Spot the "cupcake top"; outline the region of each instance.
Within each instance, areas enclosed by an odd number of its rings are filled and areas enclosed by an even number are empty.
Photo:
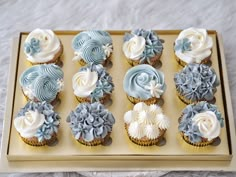
[[[76,96],[84,98],[89,97],[91,98],[91,102],[99,101],[99,99],[103,97],[107,94],[111,94],[114,89],[114,85],[112,81],[112,77],[109,74],[100,63],[98,66],[93,63],[92,63],[90,64],[89,64],[84,67],[80,68],[79,72],[78,72],[73,76],[72,81],[74,93]]]
[[[136,104],[133,108],[133,110],[131,110],[125,113],[124,117],[124,121],[127,126],[128,124],[128,128],[127,130],[129,135],[134,138],[140,139],[145,137],[149,139],[154,139],[158,138],[160,134],[160,130],[166,130],[170,125],[170,123],[169,118],[164,115],[161,108],[157,105],[153,104],[149,106],[142,102]]]
[[[160,98],[160,97],[164,92],[166,88],[166,86],[164,80],[164,74],[151,66],[147,64],[143,64],[131,68],[128,70],[124,78],[123,85],[123,87],[126,93],[130,96],[144,100],[146,100],[153,97]]]
[[[211,50],[213,46],[213,42],[212,39],[207,33],[206,29],[196,28],[189,28],[184,30],[179,34],[179,35],[175,41],[175,47],[174,45],[175,54],[178,58],[182,60],[186,63],[201,63],[201,61],[210,56],[212,52]]]
[[[162,43],[163,41],[159,39],[158,35],[153,31],[151,30],[138,29],[131,31],[131,33],[126,33],[124,37],[123,51],[126,57],[132,60],[139,60],[140,64],[147,63],[151,64],[150,58],[151,59],[157,55],[162,53],[163,47]]]
[[[115,120],[113,116],[101,103],[97,102],[93,103],[82,103],[77,106],[75,110],[71,112],[67,118],[67,122],[69,123],[71,130],[76,140],[81,139],[82,139],[86,141],[86,142],[90,142],[96,139],[105,138],[108,133],[111,133],[113,124],[115,123]]]
[[[217,109],[217,106],[203,101],[196,104],[194,104],[188,105],[182,112],[182,116],[179,123],[179,128],[178,126],[179,131],[183,132],[185,136],[187,136],[192,143],[197,143],[202,142],[202,138],[206,139],[209,141],[219,136],[220,134],[221,127],[225,126],[224,125],[224,121],[221,114]]]
[[[209,66],[202,64],[190,64],[186,66],[180,71],[181,72],[175,74],[174,79],[177,91],[183,96],[192,102],[195,102],[201,100],[205,100],[210,101],[214,99],[214,93],[216,92],[216,88],[219,84],[219,80],[213,68],[210,68]]]
[[[54,64],[45,64],[41,65],[36,65],[29,68],[22,73],[20,77],[20,84],[22,88],[24,93],[29,99],[39,101],[43,101],[50,102],[54,100],[59,92],[63,89],[63,76],[64,76],[63,72],[60,67]]]
[[[72,44],[72,48],[73,48],[75,52],[75,56],[72,60],[79,60],[83,59],[86,63],[90,63],[92,62],[98,64],[102,64],[111,54],[113,50],[112,41],[112,40],[108,32],[99,30],[92,30],[90,31],[85,31],[78,34],[73,38]]]
[[[44,63],[48,62],[53,59],[56,54],[61,50],[61,45],[60,41],[57,37],[52,30],[46,29],[36,29],[29,33],[29,34],[26,39],[24,45],[24,52],[26,55],[28,60],[33,63]]]
[[[27,138],[31,138],[36,137],[40,143],[41,141],[52,139],[51,138],[53,134],[57,134],[59,126],[59,120],[60,118],[58,114],[54,112],[53,107],[53,106],[45,102],[31,102],[31,101],[26,104],[24,108],[21,109],[14,120],[14,125],[16,129],[22,137]]]

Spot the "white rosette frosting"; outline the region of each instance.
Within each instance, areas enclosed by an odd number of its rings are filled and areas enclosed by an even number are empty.
[[[24,116],[21,116],[14,119],[14,125],[16,129],[20,134],[22,137],[26,138],[30,138],[34,137],[37,131],[43,124],[45,120],[45,116],[37,111],[27,111]]]
[[[155,139],[159,137],[160,135],[160,130],[166,130],[170,125],[170,123],[169,118],[165,116],[162,112],[162,110],[159,106],[155,105],[151,105],[149,106],[142,102],[135,104],[132,110],[129,111],[124,114],[124,122],[129,125],[127,130],[129,135],[130,136],[134,138],[140,139],[142,138]]]
[[[208,141],[210,141],[215,138],[219,136],[221,128],[220,123],[217,119],[217,118],[214,112],[210,111],[206,111],[206,112],[196,114],[192,119],[194,126],[195,124],[198,128],[203,137],[208,139]]]
[[[91,72],[88,68],[87,71],[81,71],[77,73],[73,76],[72,81],[74,93],[76,96],[84,98],[88,97],[93,91],[96,87],[97,79],[98,81],[98,76],[97,72]]]
[[[56,54],[60,51],[61,47],[60,41],[53,31],[48,29],[35,29],[28,35],[25,41],[25,46],[31,44],[32,40],[33,39],[39,41],[39,47],[37,52],[30,52],[25,48],[24,52],[25,52],[26,55],[28,60],[33,63],[41,63],[48,62],[53,59]]]
[[[179,35],[175,42],[175,53],[177,57],[187,63],[201,63],[201,61],[210,56],[212,51],[211,50],[213,46],[213,43],[212,39],[207,33],[206,29],[196,28],[189,28],[187,29],[182,31]]]
[[[145,48],[145,39],[144,37],[135,35],[135,36],[128,41],[124,42],[123,47],[123,51],[126,57],[131,59],[134,60],[138,60],[142,54]]]

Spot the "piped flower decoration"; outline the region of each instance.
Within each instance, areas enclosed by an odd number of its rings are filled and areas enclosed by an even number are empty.
[[[29,43],[25,43],[24,48],[26,53],[32,56],[33,55],[36,53],[40,52],[41,50],[40,45],[40,41],[38,39],[34,38],[32,38]]]

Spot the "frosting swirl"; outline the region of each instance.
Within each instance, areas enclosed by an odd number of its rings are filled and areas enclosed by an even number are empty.
[[[163,47],[162,42],[163,44],[163,41],[159,39],[158,35],[153,31],[151,30],[138,29],[131,31],[131,33],[126,33],[124,37],[123,51],[126,57],[133,60],[140,60],[139,62],[140,64],[147,63],[151,64],[151,59],[157,55],[162,53]]]
[[[127,130],[129,135],[134,138],[140,139],[145,137],[149,139],[153,139],[157,138],[160,134],[160,129],[165,130],[170,126],[170,122],[168,117],[164,116],[162,112],[160,107],[156,105],[151,105],[149,106],[142,102],[136,104],[133,108],[133,110],[130,110],[124,114],[124,121],[127,126],[128,124],[128,128]],[[154,111],[153,108],[155,108],[159,111]]]
[[[177,38],[175,42],[175,48],[174,46],[176,56],[182,60],[187,63],[201,63],[202,60],[210,56],[211,54],[211,50],[213,46],[213,42],[211,37],[209,36],[208,35],[206,29],[196,28],[189,28],[187,29],[182,31]]]
[[[14,120],[14,125],[16,129],[20,134],[23,137],[28,138],[35,137],[37,138],[39,142],[41,142],[45,140],[51,139],[52,135],[58,132],[60,118],[58,114],[54,112],[53,107],[53,106],[45,102],[33,102],[29,101],[19,112]]]
[[[27,95],[32,101],[35,97],[38,101],[45,101],[49,102],[53,101],[56,97],[58,92],[60,92],[63,88],[63,72],[60,67],[54,64],[45,64],[41,65],[36,65],[31,67],[22,73],[20,77],[20,84],[25,95]]]
[[[113,50],[112,44],[112,40],[108,32],[97,30],[94,30],[90,31],[85,31],[80,33],[74,37],[72,43],[72,47],[75,51],[75,56],[72,60],[79,60],[83,59],[86,63],[91,63],[102,64],[111,54]]]
[[[204,101],[202,101],[195,104],[191,104],[187,106],[186,107],[182,112],[182,116],[178,127],[179,131],[184,133],[185,136],[188,136],[189,140],[193,143],[198,143],[202,141],[202,138],[206,138],[209,140],[213,138],[213,137],[217,137],[219,129],[218,126],[223,127],[224,125],[224,119],[223,119],[221,114],[218,110],[216,105],[211,104]],[[219,126],[215,119],[216,118],[219,123]],[[203,121],[205,120],[206,122]]]
[[[201,100],[205,100],[209,101],[213,99],[216,91],[216,87],[219,85],[219,81],[217,76],[213,68],[210,68],[209,66],[202,64],[193,64],[195,63],[185,66],[180,72],[175,74],[174,79],[176,88],[179,93],[183,96],[189,100],[193,102]]]
[[[56,54],[60,51],[61,47],[60,41],[57,37],[52,30],[46,29],[36,29],[29,33],[29,34],[26,39],[24,45],[24,52],[26,55],[28,60],[33,63],[42,63],[47,62],[53,59]]]
[[[82,103],[77,106],[75,110],[71,112],[67,118],[67,121],[70,125],[71,130],[74,136],[77,140],[81,138],[87,142],[90,142],[94,140],[94,139],[105,138],[107,134],[111,132],[112,131],[112,127],[115,122],[115,120],[113,116],[101,103],[97,102],[89,104],[90,103]]]
[[[123,85],[123,87],[126,93],[131,96],[136,98],[140,98],[141,99],[146,100],[153,97],[157,97],[158,98],[164,93],[166,86],[164,82],[164,77],[163,73],[157,70],[151,66],[147,64],[143,64],[141,65],[135,66],[128,70],[124,78]]]

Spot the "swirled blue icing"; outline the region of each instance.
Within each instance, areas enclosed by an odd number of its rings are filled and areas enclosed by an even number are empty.
[[[214,97],[214,93],[216,92],[216,88],[219,84],[219,80],[213,68],[210,68],[209,66],[202,64],[190,64],[186,66],[180,72],[175,74],[174,79],[177,91],[183,96],[187,99],[192,101],[193,102],[201,100],[211,101]]]
[[[32,56],[33,55],[36,53],[40,52],[41,50],[40,45],[40,41],[38,39],[34,38],[33,38],[29,41],[31,42],[26,42],[24,45],[24,49],[26,53]]]
[[[90,94],[91,102],[99,101],[99,99],[103,97],[106,94],[111,94],[114,89],[114,85],[112,79],[112,78],[109,74],[104,68],[101,64],[97,65],[93,63],[91,63],[85,66],[86,67],[81,67],[79,71],[86,71],[88,68],[91,71],[93,71],[97,72],[98,76],[98,80],[96,84],[96,87],[92,93]]]
[[[59,83],[57,82],[62,80],[64,75],[63,72],[60,67],[54,64],[45,64],[41,65],[36,65],[31,67],[22,73],[20,79],[20,84],[22,88],[26,88],[30,89],[33,94],[34,97],[39,101],[44,101],[49,102],[53,101],[56,97],[57,93],[61,91],[61,85],[57,84]]]
[[[180,50],[182,53],[186,51],[191,51],[191,43],[188,38],[185,38],[177,40],[174,48],[176,52],[177,51]]]
[[[53,110],[53,106],[44,101],[45,102],[35,102],[29,101],[19,112],[16,117],[25,116],[25,113],[31,110],[32,111],[36,111],[36,109],[39,113],[44,115],[45,117],[45,121],[42,126],[38,129],[35,135],[35,137],[37,137],[39,142],[43,142],[42,141],[51,139],[52,135],[58,132],[59,125],[60,121],[59,123],[60,118],[58,114]]]
[[[112,131],[112,127],[115,122],[115,120],[113,116],[102,104],[98,102],[93,102],[95,103],[82,103],[77,106],[75,110],[71,112],[67,118],[67,122],[69,123],[71,130],[76,140],[81,138],[87,142],[90,142],[94,140],[94,139],[105,138],[107,134],[111,132]]]
[[[157,55],[162,53],[163,49],[163,47],[162,40],[160,40],[157,34],[153,31],[151,30],[137,29],[132,31],[131,30],[131,35],[130,33],[126,33],[124,37],[124,40],[125,42],[130,40],[135,35],[144,37],[145,41],[145,48],[141,56],[140,57],[140,63],[147,63],[151,64],[151,63],[150,59]]]
[[[179,124],[178,129],[179,131],[184,133],[185,135],[189,137],[189,139],[192,143],[196,143],[201,142],[202,138],[202,136],[197,126],[192,123],[192,119],[196,114],[201,113],[208,111],[210,111],[214,112],[222,128],[224,125],[224,119],[223,119],[221,114],[218,110],[216,105],[208,103],[204,101],[201,101],[196,104],[192,104],[187,106],[186,107],[182,112],[182,116],[180,121]]]
[[[72,43],[72,47],[75,51],[80,53],[82,58],[83,58],[86,63],[90,63],[93,62],[97,64],[101,64],[107,57],[104,49],[103,46],[110,45],[112,45],[112,40],[108,32],[97,30],[92,30],[90,31],[85,31],[80,33],[74,37]]]
[[[156,84],[160,84],[160,89],[164,92],[166,88],[166,85],[164,81],[164,74],[151,66],[147,64],[140,64],[142,65],[138,65],[129,69],[126,74],[123,81],[123,87],[125,92],[130,96],[141,99],[146,100],[153,97],[149,89],[145,88],[150,84],[151,81],[155,81]]]

